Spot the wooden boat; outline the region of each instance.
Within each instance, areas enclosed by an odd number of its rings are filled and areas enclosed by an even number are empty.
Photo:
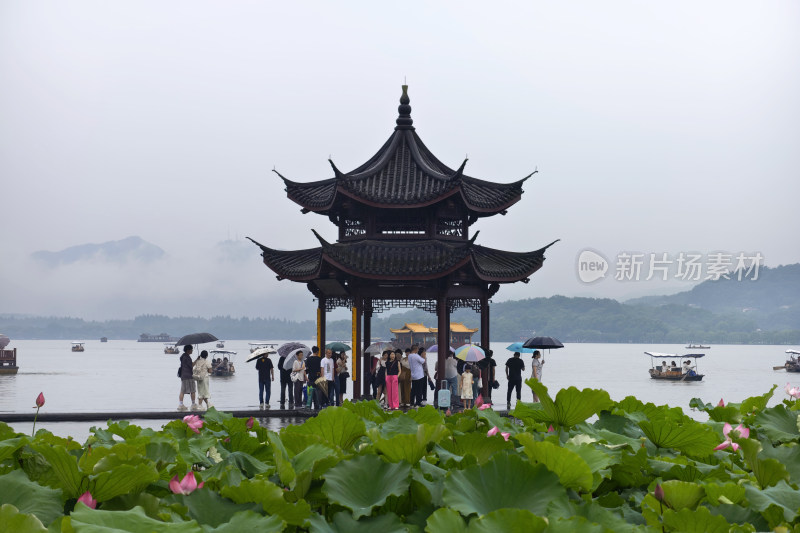
[[[219,341],[216,345],[217,348],[221,348],[220,349],[225,347],[224,342],[225,341]]]
[[[84,346],[85,342],[72,342],[72,346],[71,351],[74,352],[84,352],[85,350]]]
[[[800,351],[790,349],[785,352],[790,355],[785,364],[785,368],[787,372],[800,372],[800,355]]]
[[[710,346],[698,345],[690,343],[690,344],[686,346],[686,349],[693,349],[704,350],[711,349],[711,347]]]
[[[165,343],[164,349],[164,353],[167,354],[178,354],[180,353],[180,349],[176,346],[172,344]]]
[[[224,350],[213,350],[208,352],[212,360],[212,369],[210,375],[213,377],[227,377],[235,375],[235,368],[233,358],[236,354],[236,352]]]
[[[691,381],[701,381],[705,374],[700,374],[695,371],[697,359],[705,356],[705,354],[687,354],[680,356],[676,354],[653,352],[643,352],[651,357],[651,368],[649,372],[651,379],[665,380],[678,382]],[[672,363],[676,359],[692,358],[695,360],[695,366],[690,366],[691,372],[684,372],[683,366],[669,366],[665,369],[663,364],[658,366],[654,363],[660,358],[663,362],[670,359]]]
[[[106,337],[101,337],[100,340],[101,343],[105,343],[108,342],[108,338]]]
[[[0,375],[6,375],[17,374],[18,368],[16,358],[17,352],[16,348],[10,349],[0,348]]]

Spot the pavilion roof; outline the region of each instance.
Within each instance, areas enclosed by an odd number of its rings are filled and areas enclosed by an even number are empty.
[[[427,327],[420,323],[405,323],[402,328],[396,329],[390,328],[391,332],[396,334],[411,333],[437,333],[439,328],[431,327]],[[455,322],[451,322],[450,327],[450,333],[470,333],[472,334],[478,331],[478,328],[468,328],[463,323]]]
[[[474,244],[474,240],[457,242],[432,239],[417,241],[388,241],[366,240],[350,242],[329,243],[316,234],[322,247],[295,251],[282,251],[269,248],[251,239],[261,249],[264,263],[277,274],[278,278],[296,281],[309,281],[319,278],[325,265],[355,277],[371,279],[402,280],[427,280],[441,278],[463,267],[471,269],[475,277],[486,282],[508,283],[526,279],[542,266],[546,249],[554,243],[534,251],[521,253],[499,250]]]
[[[454,170],[437,159],[416,133],[410,116],[411,108],[407,94],[407,86],[403,86],[403,93],[395,130],[381,148],[365,163],[350,172],[343,173],[330,161],[334,174],[333,178],[305,183],[294,182],[277,173],[285,183],[288,197],[303,207],[304,212],[312,211],[325,214],[337,211],[344,200],[352,199],[369,206],[385,208],[415,208],[434,204],[450,197],[459,198],[474,217],[489,216],[503,212],[519,200],[523,191],[522,184],[532,175],[511,183],[498,183],[475,178],[464,174],[466,158],[459,168]]]

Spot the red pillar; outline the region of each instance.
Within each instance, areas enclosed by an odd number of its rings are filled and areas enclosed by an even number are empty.
[[[481,299],[481,347],[487,352],[490,348],[490,330],[489,326],[490,320],[488,298],[485,294]],[[488,401],[489,393],[489,375],[488,375],[490,367],[487,366],[486,371],[482,373],[482,393],[484,398]]]
[[[441,382],[444,378],[445,374],[445,361],[448,354],[450,343],[450,319],[446,296],[440,296],[437,300],[438,336],[438,342],[437,340],[438,349],[436,369],[437,369],[438,379],[436,386],[437,391],[441,388]]]

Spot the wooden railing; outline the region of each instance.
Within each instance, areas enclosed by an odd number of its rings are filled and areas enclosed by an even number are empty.
[[[0,350],[0,365],[4,365],[7,363],[12,366],[16,366],[16,348],[10,350],[6,350],[4,349]]]

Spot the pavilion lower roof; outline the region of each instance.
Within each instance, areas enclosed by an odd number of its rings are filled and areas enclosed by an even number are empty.
[[[551,244],[535,251],[520,253],[504,251],[477,245],[471,242],[454,242],[432,239],[419,241],[391,242],[368,240],[354,242],[332,243],[321,241],[322,247],[295,251],[274,250],[254,241],[262,250],[262,256],[265,264],[276,273],[278,278],[296,281],[310,281],[318,278],[324,271],[334,269],[356,278],[399,280],[428,280],[441,278],[463,268],[469,269],[476,278],[486,282],[508,283],[525,280],[543,265],[545,251]]]

